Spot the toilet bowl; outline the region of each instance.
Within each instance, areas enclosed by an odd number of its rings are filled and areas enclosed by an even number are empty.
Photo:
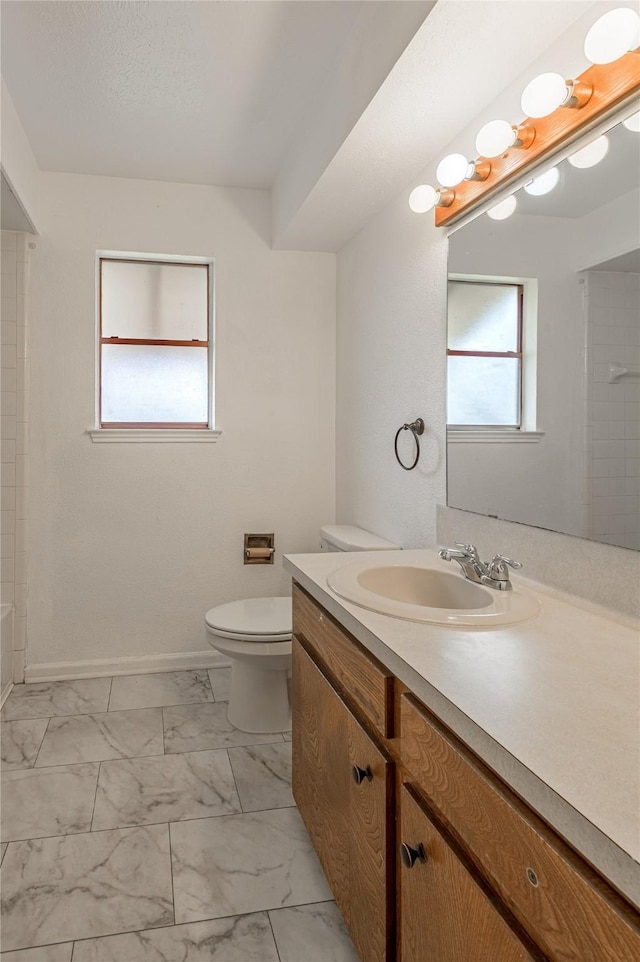
[[[235,601],[212,608],[204,615],[208,643],[231,661],[231,688],[227,713],[228,720],[234,727],[249,733],[267,733],[287,731],[291,726],[291,715],[288,691],[288,674],[291,666],[292,604],[290,597],[266,597]],[[322,551],[357,551],[398,549],[397,545],[357,527],[346,525],[332,525],[320,529],[320,546]]]
[[[240,730],[251,733],[283,732],[290,729],[291,721],[288,691],[288,673],[291,663],[292,605],[290,596],[246,599],[217,606],[206,613],[205,620],[209,643],[222,654],[228,657],[232,663],[231,686],[227,715],[230,723]]]

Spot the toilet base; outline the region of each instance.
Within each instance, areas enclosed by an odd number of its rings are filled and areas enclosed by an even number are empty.
[[[288,692],[288,673],[286,667],[274,669],[257,667],[250,660],[232,658],[231,687],[227,716],[230,723],[241,731],[254,734],[263,734],[283,732],[291,729],[291,713]]]

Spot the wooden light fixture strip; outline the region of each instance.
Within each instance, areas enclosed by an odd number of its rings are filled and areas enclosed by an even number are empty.
[[[560,107],[547,117],[523,121],[519,126],[536,132],[529,148],[510,148],[504,155],[490,160],[491,171],[487,179],[465,181],[455,188],[455,197],[449,206],[436,207],[435,212],[435,226],[449,225],[507,185],[529,169],[537,165],[563,145],[578,137],[584,127],[595,122],[640,90],[640,52],[634,50],[610,64],[591,66],[576,79],[576,84],[589,85],[594,92],[582,108]]]

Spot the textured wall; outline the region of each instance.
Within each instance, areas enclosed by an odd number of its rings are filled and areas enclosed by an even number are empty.
[[[32,539],[39,548],[32,561],[29,603],[29,665],[207,650],[202,618],[208,607],[238,598],[289,592],[289,582],[280,565],[281,553],[316,549],[318,526],[334,517],[334,446],[335,262],[333,254],[273,253],[268,247],[269,199],[265,192],[59,174],[42,174],[42,236],[39,240],[40,292],[32,333]],[[224,432],[215,444],[94,444],[86,432],[95,426],[95,258],[97,249],[212,256],[216,262],[217,426]],[[275,532],[277,555],[274,567],[242,565],[244,531]]]
[[[378,216],[340,252],[338,260],[337,465],[337,520],[353,523],[407,547],[424,546],[435,542],[435,506],[445,501],[445,340],[447,239],[427,221],[410,213],[404,195]],[[422,456],[414,471],[403,471],[394,458],[393,441],[398,426],[422,416],[426,426],[421,442]],[[406,461],[413,459],[412,440],[403,432],[401,449]]]

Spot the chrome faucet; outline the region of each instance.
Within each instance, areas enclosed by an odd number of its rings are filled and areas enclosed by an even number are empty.
[[[446,561],[457,561],[460,566],[465,577],[470,581],[482,584],[497,590],[513,590],[509,577],[508,567],[518,569],[522,567],[521,563],[497,554],[487,564],[481,561],[477,548],[473,545],[455,542],[455,548],[442,548],[439,552],[439,556]]]

